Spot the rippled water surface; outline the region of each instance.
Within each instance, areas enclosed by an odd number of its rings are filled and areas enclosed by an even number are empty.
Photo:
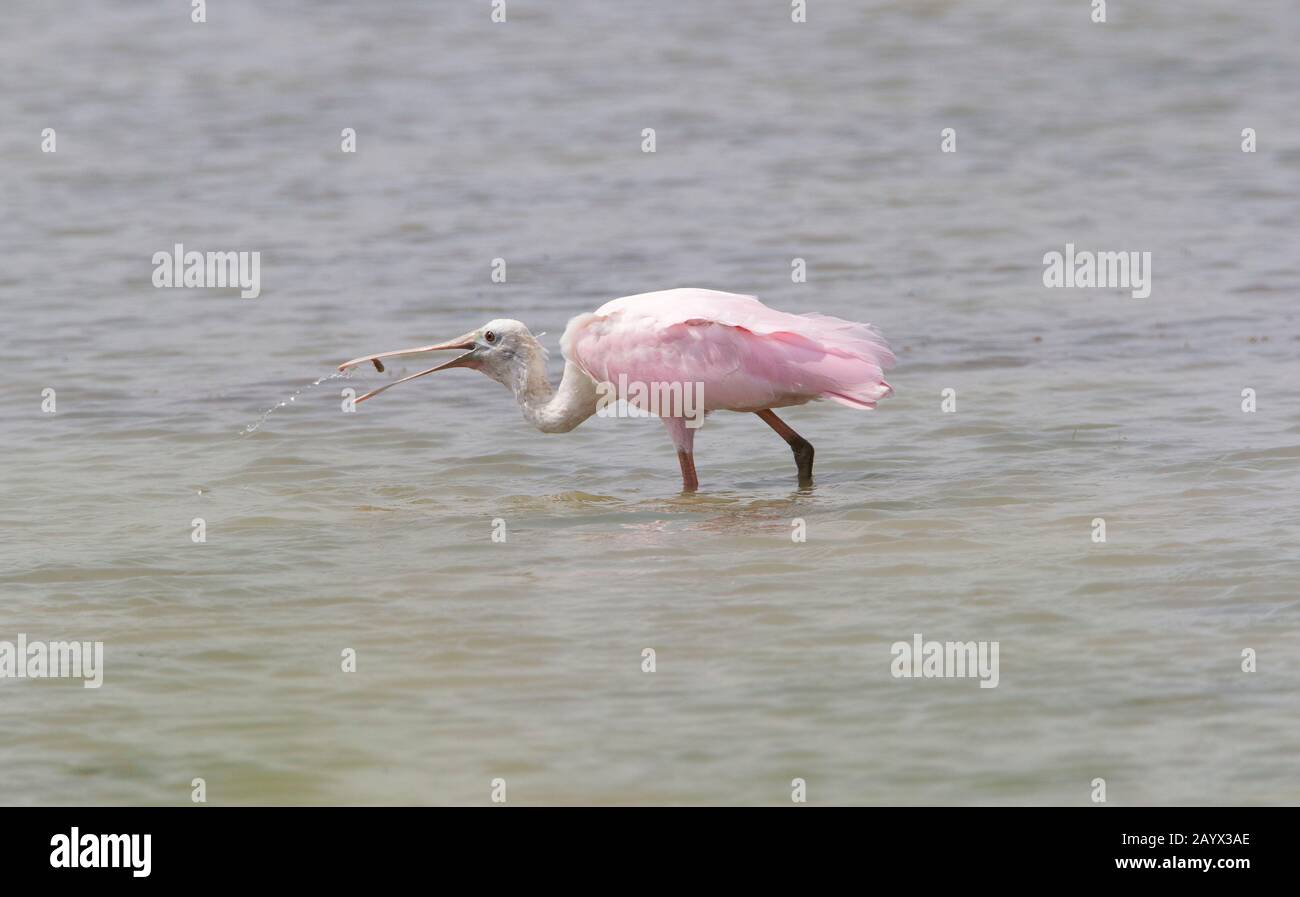
[[[786,4],[510,3],[507,24],[489,23],[489,4],[209,3],[207,24],[191,24],[186,4],[124,3],[73,10],[10,0],[0,41],[0,427],[0,638],[104,640],[105,684],[0,679],[0,803],[189,803],[191,779],[205,777],[211,803],[487,803],[491,779],[506,778],[510,803],[789,803],[792,778],[806,779],[811,803],[1090,803],[1092,779],[1105,777],[1111,804],[1300,802],[1300,479],[1297,59],[1300,13],[1292,3],[1112,3],[1109,24],[1091,24],[1086,3],[811,3],[807,24],[791,24]],[[517,317],[545,336],[556,377],[564,322],[612,297],[687,284],[756,294],[775,307],[875,322],[898,350],[894,396],[872,414],[815,404],[784,415],[817,446],[817,485],[798,492],[788,448],[753,416],[716,414],[696,439],[702,492],[683,497],[671,446],[656,421],[593,419],[564,437],[530,431],[506,390],[467,370],[432,375],[343,414],[340,397],[419,369],[405,362],[304,389],[353,355],[452,337],[495,317]],[[261,251],[262,294],[153,288],[151,256],[174,245]],[[890,644],[920,631],[927,638],[1000,642],[1000,684],[892,678]],[[1042,255],[1065,246],[1153,253],[1154,291],[1044,289]],[[957,130],[957,153],[938,151],[943,127]],[[57,153],[39,152],[42,128],[57,130]],[[358,152],[339,152],[345,127],[357,129]],[[1244,127],[1257,129],[1258,152],[1240,152]],[[808,283],[791,283],[793,258],[807,260]],[[657,152],[641,153],[642,128],[656,129]],[[489,279],[496,257],[508,261],[508,283]],[[642,649],[656,650],[657,672],[642,673]],[[1256,651],[1258,672],[1241,672],[1243,649]]]

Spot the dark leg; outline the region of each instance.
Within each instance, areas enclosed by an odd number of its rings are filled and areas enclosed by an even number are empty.
[[[812,445],[787,425],[770,410],[754,412],[789,444],[793,452],[798,470],[799,483],[801,487],[812,485],[812,469],[814,457],[814,449]]]
[[[693,459],[693,454],[682,450],[678,450],[677,454],[681,470],[683,482],[683,492],[696,492],[698,488],[698,480]]]
[[[698,480],[694,463],[693,452],[693,445],[695,429],[686,426],[685,421],[681,418],[670,418],[666,417],[661,419],[674,443],[676,448],[683,481],[683,492],[692,493],[698,490]]]

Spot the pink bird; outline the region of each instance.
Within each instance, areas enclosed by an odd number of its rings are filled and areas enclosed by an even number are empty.
[[[448,342],[358,357],[339,366],[341,372],[369,362],[383,372],[382,359],[443,350],[468,350],[450,361],[400,379],[357,398],[358,404],[396,385],[437,371],[461,367],[480,371],[513,391],[526,420],[545,433],[568,432],[596,413],[618,413],[618,402],[660,416],[677,450],[685,492],[698,489],[693,448],[694,435],[705,413],[721,410],[755,413],[785,440],[793,450],[801,487],[811,484],[814,447],[776,416],[773,410],[826,398],[854,409],[870,409],[893,391],[882,375],[896,360],[882,336],[870,325],[817,314],[798,315],[770,309],[754,297],[704,289],[683,288],[617,298],[569,321],[560,343],[566,366],[558,388],[551,385],[546,372],[547,351],[522,322],[500,318]]]

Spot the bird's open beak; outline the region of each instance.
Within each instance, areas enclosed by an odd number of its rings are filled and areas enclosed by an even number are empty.
[[[394,386],[437,371],[460,367],[477,368],[480,363],[475,357],[476,332],[472,331],[455,339],[443,343],[392,351],[359,357],[339,365],[338,370],[342,372],[366,363],[373,363],[376,369],[381,372],[385,369],[380,359],[407,356],[442,350],[469,350],[464,354],[440,365],[421,371],[398,380],[365,394],[354,401],[358,404]]]

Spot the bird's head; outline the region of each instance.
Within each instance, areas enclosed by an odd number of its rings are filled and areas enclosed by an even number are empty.
[[[463,353],[444,363],[393,382],[358,398],[359,403],[397,384],[438,371],[461,367],[480,371],[492,379],[512,388],[536,357],[545,358],[545,349],[522,322],[511,319],[495,319],[472,331],[446,342],[374,354],[355,358],[338,366],[340,372],[371,362],[377,370],[384,371],[383,359],[446,350],[457,350]]]

